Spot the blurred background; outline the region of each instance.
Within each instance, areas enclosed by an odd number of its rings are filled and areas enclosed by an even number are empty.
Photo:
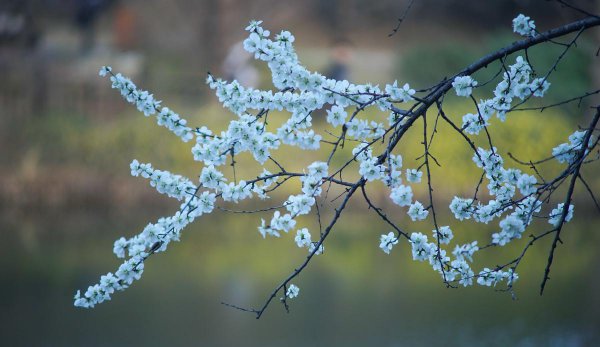
[[[306,257],[294,244],[292,235],[263,240],[255,228],[266,215],[232,215],[218,211],[187,228],[182,242],[147,261],[143,280],[93,310],[74,309],[72,302],[74,292],[98,281],[100,275],[116,269],[120,263],[111,253],[115,238],[137,234],[149,222],[173,213],[179,205],[157,193],[143,180],[129,177],[129,162],[134,159],[195,178],[202,167],[191,159],[190,147],[128,105],[97,72],[101,65],[111,65],[197,126],[206,125],[220,132],[232,118],[204,84],[207,71],[225,78],[236,78],[246,85],[271,88],[267,67],[248,58],[239,48],[249,19],[261,19],[273,33],[289,29],[296,37],[296,47],[302,62],[310,69],[357,82],[385,83],[396,79],[421,89],[453,74],[482,55],[518,39],[511,31],[511,20],[519,13],[530,15],[543,30],[580,18],[579,14],[548,1],[467,1],[417,0],[396,35],[388,37],[409,2],[400,0],[256,1],[228,0],[173,1],[143,0],[1,0],[0,9],[0,344],[7,346],[234,346],[438,346],[590,346],[600,343],[599,214],[583,188],[576,191],[574,221],[565,227],[545,295],[537,295],[551,240],[544,240],[529,251],[520,268],[515,300],[508,294],[488,288],[446,289],[429,265],[411,261],[409,247],[403,240],[388,257],[378,247],[379,235],[390,230],[356,198],[326,243],[327,251],[293,282],[301,288],[300,296],[292,301],[290,315],[275,301],[262,319],[220,305],[221,301],[251,307],[261,306],[270,290]],[[592,115],[587,107],[600,100],[591,100],[543,112],[517,112],[505,123],[495,122],[492,135],[510,167],[507,151],[525,160],[542,158]],[[443,166],[432,173],[443,223],[451,225],[459,240],[477,239],[486,244],[498,225],[454,224],[445,207],[454,195],[471,195],[479,177],[468,148],[443,124],[431,150]],[[587,31],[552,76],[549,97],[531,105],[549,104],[599,88],[598,55],[600,31]],[[410,231],[430,231],[429,222],[413,223],[390,204],[382,186],[369,190],[377,204],[388,209],[399,225]],[[490,249],[476,259],[476,269],[510,261],[520,253],[526,239],[504,249]],[[558,45],[545,45],[528,52],[537,70],[545,73],[562,50]],[[401,147],[406,167],[415,167],[421,150],[421,129],[409,132]],[[297,165],[319,159],[319,153],[303,154],[283,147],[276,156]],[[445,103],[447,114],[458,121],[470,106],[449,95]],[[594,192],[600,192],[600,177],[597,163],[583,171]],[[299,188],[291,183],[272,199],[278,201]],[[496,73],[498,66],[492,66],[474,77],[482,81]],[[598,1],[576,2],[589,11],[600,12]],[[239,175],[256,176],[256,167],[239,167]],[[547,222],[536,222],[533,232],[547,230]],[[371,110],[367,116],[382,120],[388,116]],[[301,223],[316,229],[315,218],[306,218]],[[545,172],[556,173],[561,168],[550,163]],[[418,198],[426,200],[422,187],[415,190]],[[257,208],[254,201],[239,208]],[[477,90],[476,97],[486,98],[484,91]],[[316,115],[317,128],[325,126]]]

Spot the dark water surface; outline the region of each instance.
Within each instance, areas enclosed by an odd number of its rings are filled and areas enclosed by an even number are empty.
[[[255,229],[256,217],[244,217],[239,220],[211,217],[200,220],[185,232],[182,242],[174,245],[166,252],[148,260],[143,278],[127,291],[114,295],[113,300],[90,310],[75,309],[71,303],[74,292],[96,282],[101,274],[115,270],[120,263],[112,254],[112,243],[119,235],[131,235],[157,216],[129,216],[126,210],[116,213],[58,212],[37,214],[36,218],[27,217],[27,213],[1,217],[0,224],[2,239],[0,246],[0,337],[2,346],[433,346],[590,346],[600,344],[599,247],[600,223],[596,220],[569,226],[558,252],[547,292],[542,298],[537,294],[549,244],[543,242],[525,259],[517,289],[518,300],[489,288],[446,289],[427,265],[414,263],[409,258],[409,248],[401,242],[389,257],[377,248],[379,231],[366,219],[357,218],[333,233],[325,254],[318,259],[294,282],[301,288],[299,297],[292,301],[289,315],[277,301],[259,321],[249,314],[222,306],[221,301],[247,306],[259,306],[273,287],[301,262],[304,255],[293,243],[292,234],[276,240],[262,240]],[[514,248],[505,255],[504,261],[520,252],[520,248]]]

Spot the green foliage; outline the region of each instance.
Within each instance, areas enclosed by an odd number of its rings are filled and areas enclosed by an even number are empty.
[[[25,134],[34,141],[33,147],[39,151],[42,163],[63,165],[76,167],[81,165],[96,169],[100,173],[128,175],[130,161],[134,159],[151,162],[157,167],[170,168],[175,172],[195,178],[202,166],[190,160],[191,143],[184,143],[167,131],[132,110],[114,122],[100,123],[72,115],[51,115],[27,126]],[[506,122],[502,123],[496,119],[492,120],[494,130],[492,139],[506,161],[510,162],[507,153],[511,152],[523,160],[537,160],[551,155],[550,149],[566,139],[570,132],[572,120],[555,110],[549,110],[544,112],[530,111],[510,114]],[[472,162],[472,149],[445,121],[438,120],[438,134],[431,146],[432,153],[438,160],[442,167],[432,166],[433,179],[454,182],[452,187],[439,186],[438,193],[443,198],[461,191],[468,193],[479,178],[480,172]],[[423,136],[421,120],[405,136],[399,148],[407,168],[415,168],[421,163],[417,158],[423,154],[422,144]],[[201,109],[197,113],[187,116],[191,124],[206,124],[217,132],[224,128],[232,117],[214,103]],[[318,153],[298,155],[297,150],[283,145],[275,155],[282,159],[282,163],[291,169],[298,170],[315,158],[326,156],[330,147],[324,144]],[[444,109],[448,117],[460,126],[462,115],[472,111],[472,101],[451,96]],[[262,170],[251,160],[243,155],[236,159],[238,177],[251,177]],[[351,143],[333,158],[332,166],[342,166],[351,156]],[[487,137],[483,133],[473,138],[477,146],[487,147]],[[365,115],[381,122],[386,115],[370,109]],[[432,108],[428,117],[428,130],[430,135],[434,124],[436,113]],[[268,121],[276,126],[283,116],[273,112]],[[290,182],[282,187],[282,192],[296,188],[296,182]],[[415,189],[417,194],[425,194],[424,188],[418,185]],[[325,126],[318,118],[315,122],[321,126]],[[346,178],[351,179],[352,169]]]

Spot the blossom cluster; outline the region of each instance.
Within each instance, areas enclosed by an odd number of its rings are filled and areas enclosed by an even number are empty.
[[[536,27],[534,21],[530,17],[520,14],[512,20],[513,27],[514,32],[526,37],[535,36],[536,34]]]
[[[477,135],[486,127],[490,125],[489,120],[495,114],[500,121],[505,121],[507,112],[511,109],[513,102],[518,99],[522,101],[532,97],[543,97],[551,84],[544,77],[535,78],[533,70],[529,64],[522,56],[518,56],[515,60],[514,64],[508,66],[507,71],[503,73],[503,79],[495,86],[493,98],[482,100],[477,104],[477,111],[474,113],[468,113],[463,116],[463,121],[462,126],[468,134]],[[477,82],[469,76],[459,76],[454,79],[453,86],[457,95],[462,96],[471,96],[472,91],[472,87],[477,85]]]
[[[102,77],[109,75],[112,83],[112,88],[119,90],[124,99],[137,106],[135,107],[146,116],[156,115],[158,125],[164,126],[171,131],[185,142],[191,140],[194,136],[194,130],[187,126],[187,121],[166,107],[161,107],[161,101],[155,99],[153,95],[146,91],[140,89],[128,78],[119,73],[115,74],[112,73],[112,68],[104,65],[100,70],[99,75]]]
[[[570,143],[563,143],[553,148],[552,155],[558,162],[571,164],[575,162],[582,148],[586,131],[576,131],[568,137]],[[588,148],[592,147],[595,140],[594,136],[590,136],[584,155],[585,155],[589,152]]]
[[[477,199],[455,197],[450,204],[450,209],[457,220],[473,220],[479,223],[487,224],[495,219],[502,217],[498,224],[500,230],[492,235],[491,245],[503,246],[515,239],[521,238],[525,229],[532,221],[533,216],[541,211],[542,203],[538,194],[538,184],[536,178],[517,169],[504,167],[504,161],[495,148],[488,149],[478,148],[473,158],[474,163],[484,171],[488,193],[493,198],[485,203]],[[448,281],[458,280],[461,285],[471,285],[476,277],[478,285],[493,286],[503,280],[510,286],[519,278],[510,267],[507,271],[485,268],[477,274],[472,270],[469,263],[473,261],[473,256],[479,249],[476,241],[456,246],[452,253],[454,260],[447,256],[447,251],[438,247],[449,242],[454,235],[447,225],[432,231],[432,235],[439,242],[428,242],[427,236],[419,232],[410,234],[413,260],[426,261]],[[477,103],[477,114],[466,114],[463,118],[463,128],[467,134],[477,134],[489,125],[489,119],[495,114],[503,122],[515,99],[525,100],[533,96],[542,98],[550,85],[545,78],[536,78],[530,65],[523,57],[518,56],[513,64],[508,67],[494,90],[494,97]],[[393,202],[401,206],[406,206],[410,204],[409,215],[413,221],[427,218],[426,211],[419,202],[411,204],[412,194],[410,187],[400,185],[393,188],[390,197]],[[553,155],[558,161],[572,163],[582,148],[585,131],[577,131],[569,137],[569,141],[554,148]],[[452,86],[458,96],[471,96],[473,87],[477,86],[477,82],[470,76],[459,76],[454,79]],[[514,21],[515,31],[525,34],[522,28],[526,23],[528,29],[526,35],[535,35],[535,26],[529,17],[518,16]],[[381,235],[380,247],[387,255],[398,242],[398,238],[391,232]],[[559,204],[548,216],[548,222],[555,227],[560,223],[565,205]],[[407,170],[406,175],[407,182],[419,182],[421,177],[413,170]],[[571,221],[574,205],[570,205],[563,222]],[[593,138],[587,146],[592,146]]]
[[[130,165],[132,176],[141,176],[150,179],[151,186],[156,188],[159,193],[165,194],[180,201],[184,199],[188,194],[193,194],[196,187],[188,178],[165,171],[153,169],[151,164],[147,163],[140,163],[134,159]]]
[[[458,76],[453,81],[452,85],[456,92],[457,96],[462,96],[467,97],[472,94],[472,89],[477,86],[478,82],[474,80],[471,76]]]
[[[260,234],[264,237],[268,236],[280,237],[280,231],[287,233],[295,228],[297,223],[295,219],[299,216],[309,214],[316,202],[315,197],[322,195],[322,189],[323,179],[328,176],[328,165],[324,162],[314,162],[306,168],[308,172],[301,177],[302,187],[302,194],[292,195],[283,203],[287,213],[283,214],[278,210],[273,213],[273,216],[268,225],[264,219],[261,219],[261,224],[258,229]],[[313,242],[308,228],[304,227],[298,229],[294,240],[299,248],[308,248],[309,253],[319,254],[323,253],[324,247],[322,244],[315,250],[319,242]]]
[[[513,168],[505,168],[503,159],[497,152],[496,147],[489,150],[478,148],[477,153],[472,157],[477,166],[483,169],[488,183],[487,188],[490,195],[495,198],[484,204],[480,201],[455,197],[449,205],[457,220],[472,219],[477,222],[486,224],[512,210],[514,211],[499,222],[500,231],[492,235],[492,244],[503,246],[515,239],[520,238],[526,227],[531,223],[533,214],[541,211],[541,202],[536,194],[537,190],[536,186],[537,182],[536,178]],[[522,198],[515,200],[517,191],[521,194]]]
[[[127,258],[114,274],[110,272],[102,276],[99,283],[88,287],[83,295],[78,290],[74,298],[75,307],[92,308],[96,305],[110,299],[113,293],[127,289],[135,280],[139,280],[144,270],[144,262],[150,254],[165,251],[171,241],[179,241],[181,231],[198,217],[213,211],[216,198],[214,193],[205,191],[199,194],[193,194],[185,198],[179,211],[171,217],[161,218],[155,223],[150,223],[137,235],[129,239],[123,237],[115,241],[113,251],[118,258]]]

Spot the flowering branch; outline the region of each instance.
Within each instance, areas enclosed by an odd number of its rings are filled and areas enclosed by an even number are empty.
[[[572,198],[577,180],[580,176],[579,175],[580,170],[586,156],[587,148],[583,145],[576,155],[572,168],[571,179],[561,213],[556,227],[553,231],[555,235],[550,251],[540,290],[540,294],[543,294],[547,282],[554,257],[554,253],[558,242],[562,242],[560,235],[562,228],[572,212],[571,206],[572,202]],[[596,113],[583,138],[582,143],[589,143],[592,136],[592,133],[600,119],[600,106],[596,106]]]
[[[550,85],[548,79],[585,30],[600,25],[600,17],[592,16],[540,33],[531,18],[519,14],[513,21],[513,31],[526,37],[483,57],[448,79],[418,91],[396,81],[382,88],[369,84],[359,85],[327,78],[302,67],[293,46],[294,36],[285,30],[274,37],[256,21],[250,22],[244,48],[269,66],[276,90],[257,90],[208,75],[207,82],[225,108],[237,116],[220,135],[205,127],[188,127],[187,121],[155,99],[153,95],[140,89],[130,80],[106,67],[101,68],[100,75],[109,77],[113,87],[147,116],[155,116],[157,122],[185,141],[196,140],[192,150],[193,158],[203,164],[197,182],[134,160],[131,164],[131,175],[146,177],[157,191],[181,201],[180,209],[173,215],[149,224],[136,236],[116,240],[113,251],[118,258],[127,258],[117,271],[103,276],[83,294],[78,291],[75,297],[75,306],[90,308],[109,299],[114,292],[127,289],[143,273],[145,260],[152,255],[166,250],[170,242],[179,240],[182,229],[202,215],[218,210],[235,213],[273,214],[271,218],[261,219],[258,231],[262,237],[280,237],[295,230],[295,245],[308,250],[305,259],[272,290],[259,308],[248,308],[223,302],[226,306],[252,313],[259,319],[277,296],[287,312],[290,300],[299,295],[299,287],[293,283],[316,255],[324,253],[324,245],[355,193],[359,191],[370,209],[393,230],[381,235],[379,247],[388,255],[403,237],[410,244],[413,260],[429,262],[448,287],[472,285],[474,279],[479,285],[494,286],[503,281],[510,292],[518,277],[517,268],[529,248],[540,238],[555,234],[541,286],[543,293],[563,225],[573,216],[572,197],[576,183],[581,181],[598,206],[593,191],[580,174],[580,168],[595,161],[588,156],[599,144],[594,135],[600,110],[585,131],[575,131],[567,142],[554,148],[550,157],[539,161],[515,161],[533,170],[535,176],[507,166],[493,143],[489,120],[494,116],[505,122],[509,113],[529,109],[543,110],[583,99],[599,92],[595,91],[554,104],[531,108],[519,107],[533,98],[543,98]],[[455,237],[453,231],[441,222],[439,205],[435,202],[432,165],[441,166],[431,149],[440,122],[448,123],[473,152],[472,160],[482,171],[472,199],[454,196],[448,208],[457,220],[471,219],[484,225],[499,218],[499,231],[492,234],[490,242],[480,247],[477,240],[456,246],[452,252],[447,247]],[[475,272],[472,268],[473,256],[482,249],[504,246],[520,238],[535,217],[544,218],[555,228],[531,238],[518,257],[505,264]],[[390,218],[391,213],[374,204],[365,187],[381,183],[389,193],[390,202],[405,210],[412,222],[431,218],[433,243],[421,232],[407,233]],[[331,146],[324,161],[315,161],[300,170],[287,170],[276,158],[275,152],[282,146],[295,147],[305,152]],[[403,168],[403,159],[396,148],[418,119],[423,122],[423,151],[417,168]],[[218,201],[239,203],[255,196],[262,200],[272,197],[271,193],[290,180],[300,180],[301,191],[265,208],[232,209],[219,205]],[[557,44],[565,47],[548,72],[540,78],[528,58],[527,49],[543,43]],[[474,112],[463,115],[461,125],[444,111],[444,101],[451,90],[473,102]],[[238,180],[237,157],[248,154],[265,169],[257,175]],[[541,212],[543,204],[550,203],[554,192],[571,177],[564,202],[547,214]],[[569,165],[553,179],[544,179],[540,166],[552,160]],[[491,80],[479,84],[472,76],[496,61],[502,66]],[[329,202],[337,203],[329,223],[322,223],[322,210],[333,186],[341,192]],[[298,216],[316,214],[320,232],[314,240],[308,228],[299,225]],[[328,128],[323,130],[326,140],[312,124],[313,111],[325,108]],[[424,204],[414,199],[412,186],[420,183],[425,172],[428,202]],[[497,82],[491,98],[478,101],[472,94],[480,88]],[[371,107],[388,114],[387,121],[369,116],[364,113]],[[486,147],[478,147],[473,137],[485,133]],[[553,41],[572,33],[577,33],[567,44]],[[270,121],[281,113],[289,114],[280,125]],[[222,167],[229,162],[234,180],[229,180]],[[434,122],[429,122],[427,111],[433,107],[437,110]],[[510,55],[522,51],[525,56],[516,57],[513,64],[508,63]],[[491,199],[484,201],[479,195],[486,187]],[[352,145],[352,156],[341,150]],[[335,167],[333,158],[340,158],[342,164]],[[355,167],[358,175],[344,174]],[[266,169],[274,165],[274,174]]]

